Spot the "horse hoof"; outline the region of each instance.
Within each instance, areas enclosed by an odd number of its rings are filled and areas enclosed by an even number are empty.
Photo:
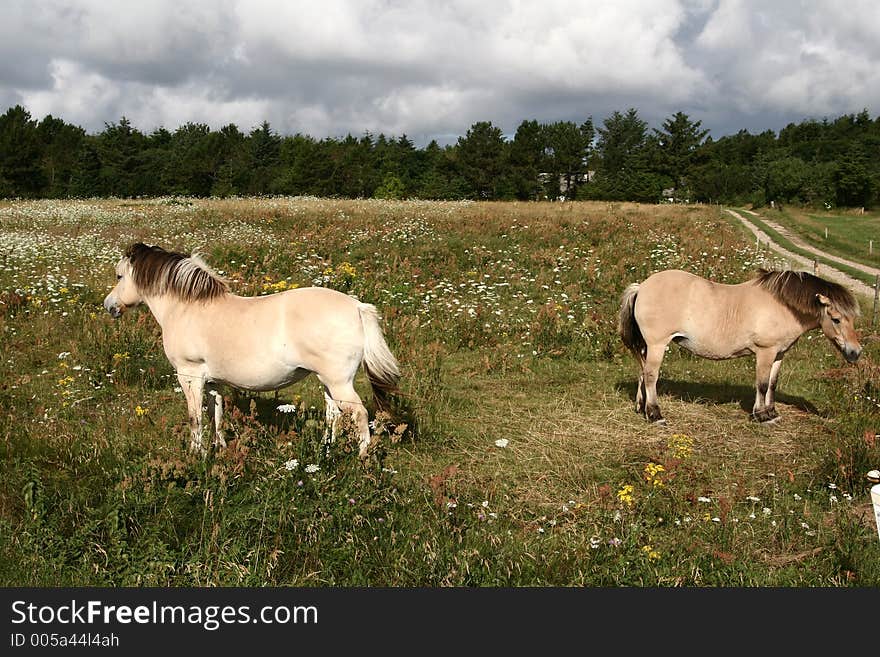
[[[661,417],[654,420],[652,420],[652,424],[656,426],[664,426],[668,423],[666,419]]]
[[[752,418],[756,421],[763,424],[768,424],[775,423],[780,417],[777,413],[764,410],[757,412],[752,414]]]

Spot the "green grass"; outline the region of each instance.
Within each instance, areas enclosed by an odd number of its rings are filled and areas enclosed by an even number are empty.
[[[794,208],[786,208],[780,215],[782,224],[794,231],[803,239],[810,244],[833,254],[880,269],[880,215],[870,212],[859,214],[849,211],[818,213],[810,213]],[[824,233],[827,227],[827,239]],[[873,251],[870,247],[873,240]]]
[[[866,336],[861,364],[847,367],[819,332],[804,336],[785,357],[779,384],[780,423],[768,427],[750,421],[754,360],[706,361],[672,348],[665,359],[658,391],[668,426],[654,427],[633,412],[635,364],[616,337],[616,310],[623,287],[661,268],[678,267],[727,283],[745,280],[757,263],[747,234],[713,208],[604,204],[432,203],[279,198],[205,201],[173,206],[161,201],[0,203],[0,332],[3,357],[0,363],[0,584],[8,586],[106,585],[117,586],[876,586],[880,583],[880,550],[863,475],[878,465],[876,337]],[[229,448],[203,461],[187,453],[186,407],[164,355],[158,325],[145,307],[114,322],[101,307],[120,251],[135,238],[186,251],[198,248],[241,295],[321,281],[376,304],[404,374],[393,417],[378,419],[380,442],[370,461],[361,465],[348,438],[325,446],[321,388],[312,377],[276,395],[227,395]],[[296,414],[277,413],[277,404],[294,401]],[[361,376],[356,386],[370,399]]]

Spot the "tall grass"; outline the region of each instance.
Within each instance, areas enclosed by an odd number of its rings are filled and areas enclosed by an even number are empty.
[[[3,348],[0,400],[0,582],[5,585],[588,586],[874,586],[880,583],[880,547],[869,511],[864,473],[880,463],[875,427],[880,396],[873,335],[864,336],[865,355],[858,367],[845,366],[819,332],[806,336],[785,356],[779,390],[781,423],[768,427],[749,421],[754,361],[707,362],[671,348],[658,385],[668,427],[652,427],[633,412],[636,366],[615,335],[616,311],[622,289],[659,269],[677,267],[727,283],[746,279],[759,261],[749,237],[715,208],[593,203],[550,204],[347,201],[307,198],[264,198],[0,203],[0,332]],[[405,374],[390,417],[371,415],[380,438],[370,460],[362,464],[349,436],[326,444],[321,388],[313,378],[276,394],[246,395],[226,390],[228,449],[202,460],[187,453],[186,405],[163,352],[160,330],[145,307],[114,322],[101,307],[120,253],[133,239],[203,254],[239,294],[250,295],[315,284],[340,288],[380,307],[386,334]]]

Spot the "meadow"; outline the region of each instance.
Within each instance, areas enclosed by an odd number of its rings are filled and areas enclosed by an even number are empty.
[[[745,281],[757,266],[787,266],[754,251],[753,238],[717,206],[665,206],[607,203],[510,203],[337,200],[303,197],[204,199],[172,198],[0,202],[0,584],[7,586],[857,586],[880,586],[880,544],[868,496],[867,471],[879,466],[877,342],[864,298],[861,362],[848,366],[819,331],[805,335],[783,360],[777,404],[782,421],[769,426],[750,421],[755,360],[705,361],[671,346],[658,387],[667,426],[652,426],[634,412],[636,365],[615,332],[622,289],[661,269],[680,268],[726,283]],[[353,437],[325,445],[322,391],[313,377],[273,395],[226,392],[228,448],[202,459],[189,454],[185,401],[163,352],[159,327],[145,306],[114,321],[101,306],[123,249],[136,240],[202,256],[242,295],[269,294],[296,286],[328,285],[376,305],[404,375],[391,414],[373,416],[379,445],[362,464]],[[357,388],[370,401],[366,379],[359,374]]]

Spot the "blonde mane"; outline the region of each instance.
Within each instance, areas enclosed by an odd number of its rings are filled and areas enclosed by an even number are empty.
[[[768,291],[781,303],[797,314],[816,318],[821,310],[815,295],[820,294],[828,298],[838,311],[850,317],[859,317],[860,309],[854,296],[844,287],[836,283],[825,280],[807,272],[777,271],[759,269],[753,280],[756,285]]]
[[[228,284],[217,274],[197,254],[189,255],[167,251],[159,246],[148,246],[142,243],[137,243],[130,246],[123,255],[130,263],[135,285],[146,295],[173,294],[183,301],[207,301],[219,297],[228,292]]]

